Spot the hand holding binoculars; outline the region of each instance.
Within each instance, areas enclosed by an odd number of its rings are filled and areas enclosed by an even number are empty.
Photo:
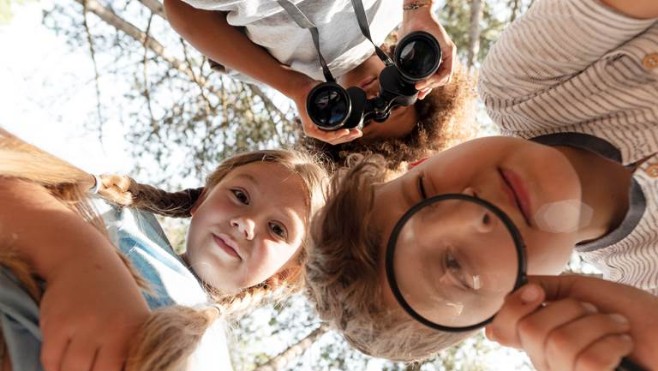
[[[421,31],[417,31],[409,34],[400,41],[395,49],[394,62],[389,59],[382,59],[386,65],[379,75],[380,92],[376,97],[368,99],[365,91],[358,87],[350,87],[345,89],[333,81],[329,81],[318,85],[311,90],[306,99],[306,107],[310,118],[318,128],[328,131],[358,127],[371,120],[382,122],[388,118],[392,109],[398,106],[408,106],[414,104],[417,99],[418,91],[415,87],[416,82],[427,78],[435,73],[441,64],[442,52],[439,43],[431,34]]]

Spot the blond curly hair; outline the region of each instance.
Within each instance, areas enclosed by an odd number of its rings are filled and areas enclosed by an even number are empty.
[[[380,156],[372,156],[364,159],[353,155],[349,162],[359,162],[335,174],[329,191],[327,203],[314,218],[311,229],[313,243],[306,265],[307,286],[306,293],[322,319],[343,335],[352,346],[368,355],[398,361],[417,361],[432,357],[440,350],[471,336],[474,332],[460,333],[448,333],[429,328],[413,319],[400,308],[387,308],[383,303],[380,271],[384,257],[380,254],[381,234],[370,223],[375,186],[384,182],[394,174],[387,170],[387,161]]]

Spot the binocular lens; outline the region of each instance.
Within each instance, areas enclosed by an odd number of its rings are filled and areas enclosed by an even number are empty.
[[[396,52],[396,61],[399,69],[405,77],[414,81],[423,79],[435,73],[438,68],[441,61],[441,49],[436,40],[430,35],[423,32],[417,32],[409,35],[399,42]]]
[[[344,89],[337,85],[329,84],[321,84],[309,94],[307,101],[307,110],[314,123],[321,128],[330,130],[343,124],[348,115],[350,109],[348,97]]]

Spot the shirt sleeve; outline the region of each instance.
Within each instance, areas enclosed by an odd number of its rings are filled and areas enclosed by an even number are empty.
[[[499,99],[519,99],[547,89],[564,81],[577,74],[650,27],[655,23],[655,19],[636,19],[623,15],[595,0],[536,0],[530,9],[521,17],[506,29],[490,51],[482,66],[479,84],[479,91],[486,103],[487,97],[495,97]]]

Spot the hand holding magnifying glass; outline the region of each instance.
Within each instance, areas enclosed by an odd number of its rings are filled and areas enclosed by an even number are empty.
[[[527,283],[525,246],[521,234],[510,218],[501,210],[487,201],[465,194],[446,194],[427,198],[415,205],[402,216],[393,229],[387,246],[386,257],[386,272],[388,281],[395,298],[404,310],[416,320],[427,326],[441,331],[456,332],[475,330],[490,323],[504,304],[506,296]],[[625,358],[616,370],[644,370]],[[540,312],[545,309],[540,306],[532,309]]]

